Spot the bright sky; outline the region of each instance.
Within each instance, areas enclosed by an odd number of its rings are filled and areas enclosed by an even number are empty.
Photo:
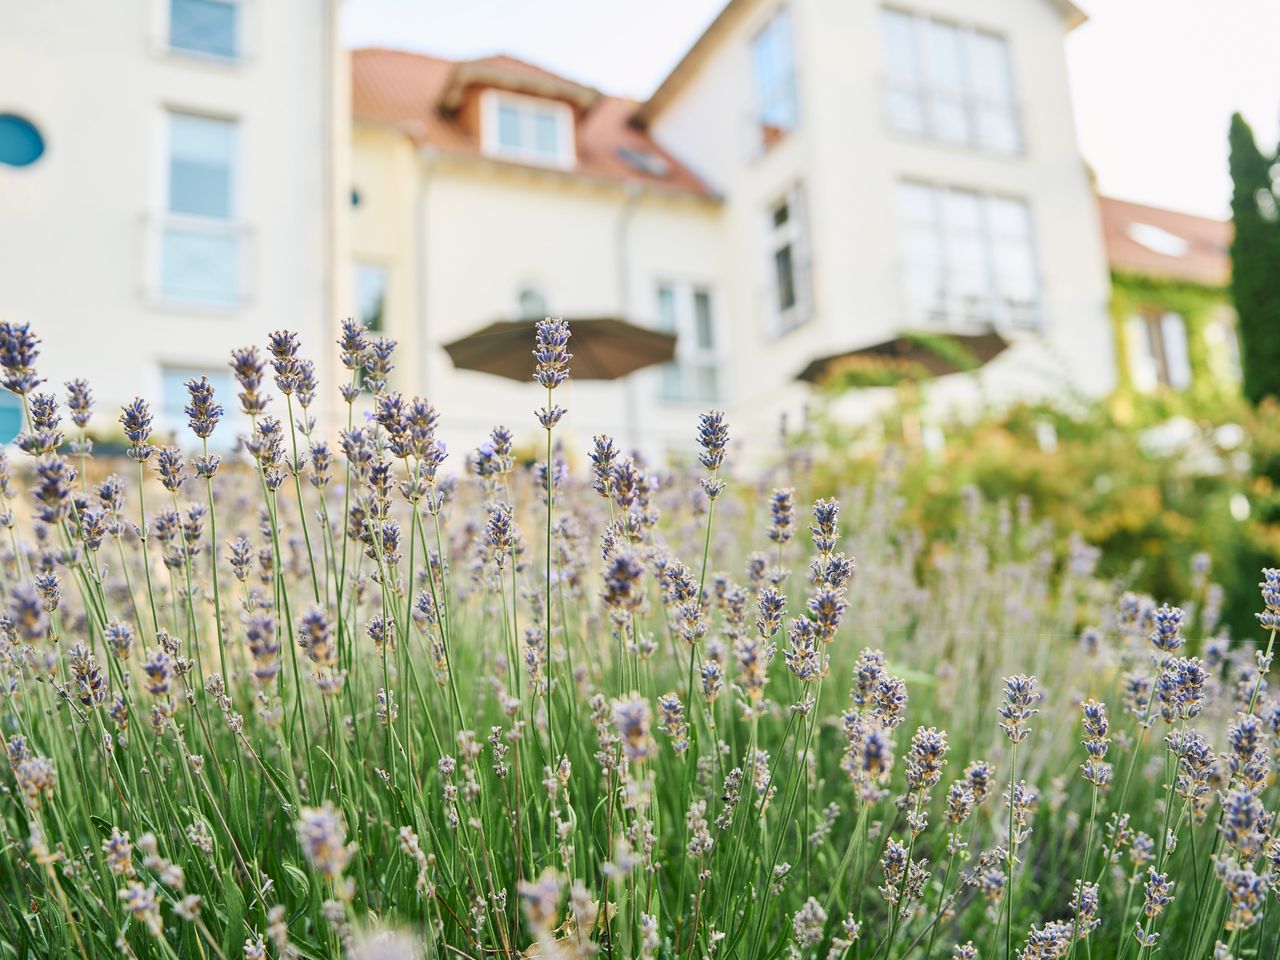
[[[1225,138],[1231,113],[1239,109],[1267,148],[1280,137],[1280,60],[1275,47],[1280,34],[1280,3],[1275,0],[1075,0],[1091,17],[1066,41],[1081,150],[1096,173],[1101,191],[1118,197],[1214,216],[1227,216],[1230,195]],[[646,0],[642,6],[617,0],[346,0],[343,33],[350,46],[381,45],[464,59],[504,51],[613,93],[643,98],[656,86],[727,0]]]

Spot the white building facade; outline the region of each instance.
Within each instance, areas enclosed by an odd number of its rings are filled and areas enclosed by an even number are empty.
[[[469,443],[491,424],[509,421],[538,399],[530,389],[452,367],[440,345],[501,317],[615,315],[678,332],[678,364],[612,385],[577,384],[570,399],[582,435],[605,429],[646,445],[687,444],[696,412],[716,405],[728,411],[739,438],[768,444],[782,412],[799,410],[809,393],[794,377],[813,358],[873,344],[907,331],[1002,332],[1014,345],[978,376],[939,381],[929,389],[944,402],[1078,391],[1097,396],[1115,384],[1107,269],[1093,192],[1075,140],[1062,41],[1080,13],[1061,0],[915,0],[882,4],[816,0],[732,0],[648,102],[636,104],[609,98],[507,57],[457,64],[383,50],[355,52],[353,260],[385,331],[410,345],[413,369],[402,370],[401,386],[432,397]]]
[[[186,378],[203,374],[213,380],[228,410],[235,406],[226,361],[232,347],[263,342],[268,330],[286,326],[300,331],[322,374],[332,376],[333,319],[346,309],[348,273],[336,265],[347,244],[344,226],[348,129],[348,62],[337,41],[337,0],[54,0],[48,3],[6,3],[0,11],[0,318],[30,323],[44,341],[40,370],[53,391],[75,376],[89,379],[99,404],[99,427],[110,434],[119,406],[138,395],[152,399],[160,428],[179,426]]]

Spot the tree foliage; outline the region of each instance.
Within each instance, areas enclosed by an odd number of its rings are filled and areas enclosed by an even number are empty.
[[[1280,221],[1273,175],[1278,158],[1263,153],[1258,147],[1251,128],[1237,113],[1232,119],[1230,134],[1230,169],[1233,181],[1232,209],[1235,229],[1231,250],[1233,274],[1232,291],[1237,313],[1242,350],[1243,388],[1246,397],[1255,404],[1268,396],[1280,396]]]

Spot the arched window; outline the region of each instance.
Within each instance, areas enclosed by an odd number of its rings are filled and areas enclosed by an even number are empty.
[[[520,290],[517,299],[517,305],[520,319],[529,320],[541,320],[548,316],[547,300],[540,291],[532,287],[525,287]]]
[[[0,163],[22,168],[34,163],[44,154],[45,146],[43,137],[36,126],[30,121],[18,115],[10,113],[0,113]]]

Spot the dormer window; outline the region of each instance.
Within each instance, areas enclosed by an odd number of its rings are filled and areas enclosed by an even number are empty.
[[[495,90],[486,90],[482,95],[483,143],[485,154],[526,163],[560,167],[571,167],[575,159],[573,123],[573,110],[567,103],[531,97]]]

